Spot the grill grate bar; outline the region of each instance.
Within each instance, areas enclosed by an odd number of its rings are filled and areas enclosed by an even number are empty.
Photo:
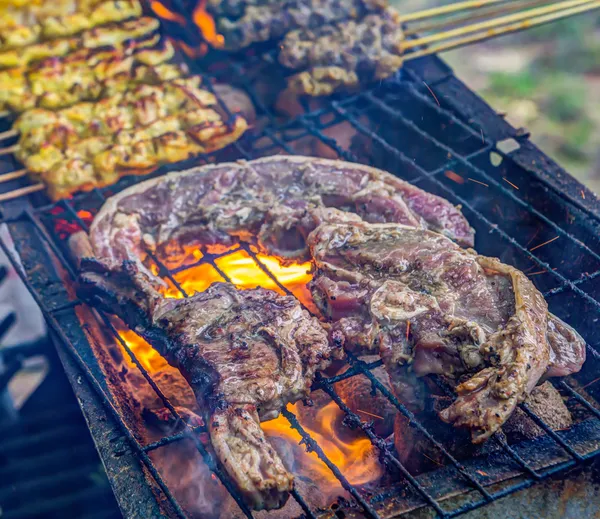
[[[311,510],[309,506],[304,499],[299,493],[295,487],[290,493],[291,495],[296,501],[300,506],[308,519],[318,519]]]
[[[499,433],[495,433],[492,437],[499,446],[512,457],[514,461],[526,471],[533,479],[539,479],[542,477],[513,449]],[[447,396],[453,398],[454,393],[450,386],[440,376],[436,375],[432,377],[436,384],[445,394]]]
[[[576,286],[580,286],[580,285],[593,280],[600,277],[600,269],[591,274],[587,274],[576,280],[571,283]],[[548,291],[543,294],[545,298],[564,292],[568,287],[564,285],[562,285]]]
[[[386,464],[390,464],[400,471],[409,483],[436,512],[439,517],[446,518],[446,513],[434,497],[429,494],[425,489],[412,475],[397,458],[393,455],[383,439],[377,436],[373,431],[372,422],[363,422],[341,399],[336,393],[328,379],[318,376],[321,387],[332,399],[345,414],[349,427],[354,428],[360,428],[369,439],[374,447],[378,449],[381,457],[385,459]],[[487,495],[487,492],[481,486],[482,495]]]
[[[566,391],[589,411],[593,414],[598,418],[600,418],[600,411],[593,406],[572,387],[565,381],[561,380],[559,383],[561,387],[565,389]]]
[[[181,506],[173,495],[150,458],[144,450],[111,402],[109,398],[84,361],[73,344],[65,334],[54,316],[45,310],[45,307],[36,291],[30,290],[32,296],[44,315],[53,332],[59,337],[63,344],[67,345],[67,350],[87,379],[98,396],[103,406],[109,413],[152,476],[163,492],[178,516],[183,519],[187,517]],[[4,240],[0,240],[0,247],[6,256],[24,284],[28,286],[25,274],[22,270],[18,261],[4,243]]]
[[[569,445],[550,427],[534,412],[526,402],[519,404],[520,408],[540,427],[559,445],[572,457],[578,461],[583,461],[584,458]]]
[[[167,278],[185,298],[189,297],[187,293],[171,273],[169,269],[162,263],[154,253],[146,249],[145,251],[155,264],[158,268],[158,272],[161,277],[167,277]]]
[[[515,247],[526,256],[559,280],[562,284],[567,286],[578,295],[583,298],[594,306],[600,312],[600,302],[585,292],[580,289],[571,281],[559,272],[552,270],[549,264],[540,259],[530,251],[523,246],[512,237],[493,223],[464,198],[454,192],[434,176],[429,178],[453,198],[459,201],[462,206],[467,208],[479,219],[484,222],[491,232],[496,232],[506,241]],[[350,116],[346,119],[360,131],[375,140],[383,146],[387,146],[390,150],[402,160],[403,154],[397,150],[378,135],[372,132],[359,122]],[[418,183],[419,179],[413,181],[413,183]],[[600,357],[600,354],[594,353]],[[335,102],[331,104],[335,106]],[[423,171],[422,168],[417,168]]]
[[[450,148],[422,130],[418,125],[404,117],[401,113],[387,105],[372,95],[372,93],[369,93],[364,96],[373,104],[389,115],[400,119],[412,129],[429,140],[441,149],[454,156],[456,161],[479,174],[496,187],[504,194],[548,225],[552,227],[559,235],[563,236],[600,262],[600,255],[598,254],[571,234],[534,208],[531,204],[526,202],[519,197],[511,190],[507,188],[486,172],[470,163]],[[432,103],[431,107],[438,107]]]
[[[355,500],[363,509],[366,515],[371,519],[381,519],[378,514],[341,472],[339,468],[330,460],[316,441],[305,430],[299,422],[296,416],[286,408],[282,412],[283,416],[288,420],[292,428],[296,430],[302,437],[302,443],[305,444],[308,451],[315,452],[321,461],[325,463],[338,480],[342,486]]]
[[[214,260],[219,258],[224,257],[242,250],[241,246],[236,248],[231,249],[221,253],[215,254],[201,253],[204,255],[198,261],[192,264],[188,265],[182,265],[173,269],[170,269],[170,273],[174,275],[187,270],[192,269],[206,263],[207,260],[206,257],[209,256]]]
[[[145,452],[149,452],[158,449],[158,448],[190,438],[191,435],[198,433],[202,433],[206,432],[206,428],[203,426],[197,426],[185,430],[173,435],[166,437],[164,437],[159,440],[149,444],[142,447]]]
[[[364,376],[368,377],[373,387],[378,390],[409,420],[409,424],[416,427],[450,462],[466,481],[478,490],[481,485],[477,479],[439,442],[433,436],[417,419],[414,414],[410,411],[374,376],[372,372],[365,368],[365,363],[357,358],[349,352],[347,355],[351,366],[356,366]],[[482,495],[488,500],[489,493],[483,489]]]

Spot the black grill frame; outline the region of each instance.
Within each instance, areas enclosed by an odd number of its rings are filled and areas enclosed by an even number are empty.
[[[160,169],[151,176],[193,165],[235,158],[250,159],[280,151],[293,154],[301,138],[314,137],[334,150],[342,159],[358,162],[362,159],[326,135],[327,128],[346,121],[361,135],[368,139],[386,159],[394,161],[397,166],[388,169],[425,189],[432,190],[463,206],[466,217],[477,227],[496,235],[522,263],[526,258],[551,279],[533,278],[552,304],[554,296],[567,297],[567,304],[576,301],[600,316],[600,304],[594,283],[600,274],[600,247],[598,240],[586,245],[583,239],[599,235],[598,202],[591,193],[571,179],[530,144],[526,134],[515,131],[478,98],[469,92],[437,58],[424,58],[406,66],[396,77],[352,96],[334,96],[317,109],[307,109],[305,114],[282,123],[260,99],[247,73],[254,66],[273,67],[263,56],[253,60],[233,61],[206,76],[216,79],[238,78],[240,86],[249,94],[268,126],[251,133],[224,151]],[[530,445],[509,446],[497,435],[494,440],[520,476],[497,491],[487,488],[503,477],[485,479],[474,471],[481,460],[457,461],[424,425],[387,390],[370,371],[382,362],[368,364],[349,354],[350,369],[342,375],[328,378],[319,374],[313,390],[322,389],[331,396],[346,415],[348,425],[361,429],[379,451],[382,459],[404,477],[410,507],[429,506],[438,517],[454,517],[530,485],[553,474],[584,462],[600,453],[600,413],[587,394],[580,394],[576,381],[558,380],[555,386],[586,410],[590,418],[572,432],[555,432],[525,405],[521,408],[547,433],[539,442],[555,444],[544,459],[532,453],[539,447],[537,440]],[[64,243],[54,229],[56,218],[65,219],[87,231],[87,224],[76,214],[79,209],[97,208],[109,194],[141,180],[130,176],[111,188],[98,189],[52,204],[39,204],[3,221],[10,226],[25,270],[17,269],[42,310],[61,348],[65,349],[97,395],[99,401],[129,443],[135,457],[141,462],[163,493],[174,516],[188,517],[154,466],[147,453],[171,443],[191,438],[210,468],[225,485],[247,517],[254,516],[198,437],[205,429],[188,427],[185,431],[142,446],[117,410],[108,386],[72,310],[82,302],[70,300],[59,278],[50,272],[41,277],[34,270],[40,265],[51,265],[43,250],[33,251],[27,241],[34,237],[58,259],[61,267],[73,281],[77,272]],[[446,509],[435,487],[435,476],[413,476],[366,422],[346,407],[333,388],[334,382],[362,373],[407,419],[442,452],[449,465],[440,479],[455,482],[442,490],[462,489],[478,496],[469,502]],[[477,197],[459,192],[469,184],[453,184],[444,173],[464,170],[471,173],[545,227],[541,235],[550,230],[580,252],[596,268],[590,273],[577,268],[573,275],[567,268],[554,270],[542,247],[536,255],[482,209]],[[384,113],[389,121],[397,121],[405,130],[449,157],[436,167],[421,167],[387,134],[372,130],[360,117],[373,110]],[[550,199],[575,214],[576,227],[573,231],[555,221],[556,214],[545,216],[539,203],[486,170],[485,161],[492,152],[499,155],[510,172],[531,175],[526,185],[541,185]],[[385,498],[367,497],[349,482],[287,409],[282,414],[339,479],[365,517],[378,518]],[[420,106],[437,121],[447,121],[465,140],[446,145],[388,101],[399,93]],[[180,416],[122,340],[107,315],[101,316],[102,325],[115,336],[176,420]],[[498,150],[497,142],[513,137],[521,148],[510,156]],[[247,245],[239,245],[279,287],[288,293]],[[588,345],[588,363],[584,381],[600,357],[596,347]],[[308,518],[319,517],[296,490],[292,494]],[[186,295],[169,269],[153,256],[161,274]],[[234,251],[221,254],[205,254],[201,262],[210,264],[228,282],[215,260]],[[566,176],[567,191],[560,189],[558,173]],[[548,176],[539,170],[540,164],[551,164]],[[456,151],[464,145],[474,150],[464,154]],[[15,262],[4,243],[0,243],[3,250]],[[586,338],[595,345],[596,334]],[[484,238],[478,248],[490,241]]]

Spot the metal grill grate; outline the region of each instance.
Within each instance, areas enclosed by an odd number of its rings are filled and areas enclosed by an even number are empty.
[[[373,497],[351,483],[288,409],[282,413],[306,444],[327,466],[367,518],[380,518],[391,501],[398,512],[423,506],[429,507],[438,517],[454,517],[530,485],[557,472],[576,465],[600,452],[600,413],[595,402],[594,376],[600,355],[594,346],[599,338],[595,323],[600,316],[598,281],[600,274],[600,220],[581,204],[555,189],[542,177],[524,169],[496,147],[496,137],[486,137],[487,131],[452,110],[453,97],[445,98],[454,79],[449,72],[433,79],[419,73],[420,64],[373,88],[352,96],[333,98],[291,120],[280,122],[258,95],[254,85],[255,65],[269,68],[270,64],[259,58],[254,63],[234,61],[212,73],[212,77],[239,78],[239,85],[249,94],[266,126],[255,130],[227,150],[191,161],[194,165],[226,159],[251,159],[276,153],[304,154],[307,143],[318,144],[347,160],[376,165],[462,206],[464,214],[477,231],[478,252],[498,257],[528,273],[547,298],[552,311],[578,329],[588,341],[589,360],[579,376],[554,383],[583,418],[569,430],[555,432],[525,404],[520,407],[545,433],[543,437],[511,446],[498,434],[492,440],[499,448],[487,457],[458,461],[431,428],[410,412],[371,372],[382,362],[367,363],[348,354],[349,370],[335,377],[318,376],[313,389],[325,390],[346,416],[345,424],[361,431],[380,452],[380,459],[399,481],[397,486]],[[72,339],[73,307],[82,303],[54,297],[31,273],[37,262],[20,247],[26,273],[20,271],[53,330],[78,365],[169,502],[176,517],[187,517],[147,453],[190,437],[210,469],[221,480],[247,517],[254,517],[231,482],[199,439],[205,428],[188,426],[184,431],[143,446],[118,413],[105,383],[88,365],[89,345]],[[415,476],[371,426],[348,408],[334,389],[335,382],[362,374],[446,460],[445,468]],[[58,221],[68,221],[73,228],[88,231],[80,211],[95,212],[110,194],[140,180],[129,177],[112,188],[100,189],[30,211],[6,221],[12,226],[25,225],[50,248],[72,280],[75,274]],[[243,245],[221,254],[204,253],[199,262],[170,271],[156,256],[152,256],[161,276],[168,279],[184,297],[188,296],[176,279],[180,271],[208,264],[226,281],[231,281],[219,266],[217,259],[243,250],[282,292],[294,295],[280,283],[250,247]],[[180,416],[117,332],[107,315],[99,319],[119,342],[174,418],[180,421]],[[329,130],[343,124],[357,132],[352,146],[341,146]],[[309,519],[319,515],[296,490],[291,494]],[[463,501],[445,500],[447,494],[468,493]],[[490,164],[491,152],[503,159],[500,168]],[[155,175],[188,166],[181,165],[160,169]],[[528,147],[525,135],[517,138],[522,147]]]

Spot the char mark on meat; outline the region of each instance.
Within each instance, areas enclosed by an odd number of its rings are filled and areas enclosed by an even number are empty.
[[[332,359],[341,355],[341,350],[330,347],[326,334],[318,320],[308,315],[294,298],[281,296],[271,291],[260,288],[242,291],[227,283],[214,283],[208,290],[186,299],[164,299],[154,288],[149,277],[139,270],[136,263],[126,261],[120,267],[109,267],[95,260],[82,260],[79,291],[82,298],[106,311],[117,315],[161,353],[171,364],[179,369],[188,381],[204,414],[213,448],[219,460],[252,507],[258,510],[279,508],[284,504],[293,485],[293,477],[285,468],[279,456],[265,437],[260,426],[260,420],[274,419],[287,404],[307,397],[316,372],[327,367]]]
[[[357,220],[356,215],[369,222],[393,222],[436,230],[465,246],[473,246],[474,232],[460,211],[444,199],[426,192],[383,171],[357,164],[334,160],[289,156],[275,156],[254,161],[211,165],[171,174],[135,185],[110,198],[97,215],[92,225],[90,236],[96,258],[119,262],[123,260],[139,261],[148,249],[155,250],[170,242],[212,244],[230,244],[238,240],[255,240],[262,251],[288,260],[305,260],[309,258],[306,240],[309,233],[323,221]]]
[[[400,68],[404,61],[402,47],[404,36],[400,17],[392,8],[376,14],[372,14],[357,20],[349,20],[338,23],[320,26],[311,30],[306,29],[291,31],[283,40],[279,60],[282,65],[299,72],[288,79],[288,85],[291,92],[298,95],[325,96],[339,90],[355,90],[365,84],[388,78]]]
[[[263,42],[282,38],[288,31],[300,28],[313,28],[326,24],[353,18],[360,18],[371,12],[378,12],[387,6],[387,0],[224,0],[211,0],[208,4],[209,11],[216,17],[218,31],[224,38],[225,49],[236,51],[258,42]]]
[[[523,401],[545,374],[567,374],[578,370],[583,362],[585,343],[573,330],[553,316],[548,317],[546,302],[525,275],[495,259],[479,256],[471,250],[464,250],[445,237],[430,231],[393,224],[323,224],[310,235],[308,242],[318,270],[311,284],[312,294],[321,311],[333,321],[332,336],[347,347],[363,350],[379,350],[397,395],[416,409],[421,404],[423,388],[417,377],[429,374],[440,374],[457,380],[457,400],[440,414],[442,420],[471,429],[474,443],[484,441],[506,421],[518,403]]]

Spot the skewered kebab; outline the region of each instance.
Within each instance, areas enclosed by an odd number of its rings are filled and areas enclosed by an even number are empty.
[[[504,34],[521,30],[600,7],[600,2],[589,0],[566,0],[539,7],[416,39],[406,39],[401,23],[406,19],[390,7],[357,20],[350,20],[291,31],[287,33],[282,43],[279,58],[281,64],[291,69],[302,71],[288,78],[288,89],[295,94],[315,96],[328,95],[339,90],[355,90],[366,84],[389,77],[401,68],[404,61]],[[415,50],[429,43],[444,42],[422,50]]]
[[[240,50],[254,43],[281,38],[288,31],[299,28],[311,28],[352,18],[359,19],[369,13],[382,10],[387,4],[387,0],[243,0],[233,0],[227,1],[211,0],[208,6],[209,10],[217,19],[217,29],[224,38],[224,47],[229,50]]]
[[[47,59],[28,69],[11,69],[0,73],[0,83],[5,87],[0,93],[0,107],[18,113],[37,106],[51,109],[69,106],[81,101],[98,99],[129,88],[132,84],[143,83],[154,84],[182,76],[183,71],[181,65],[166,63],[174,56],[174,47],[167,41],[162,48],[145,48],[149,42],[138,42],[134,41],[124,49],[99,50],[83,49],[63,57]]]
[[[201,76],[191,76],[156,85],[139,84],[128,90],[100,100],[96,102],[84,102],[56,111],[38,108],[26,111],[17,118],[13,125],[13,129],[20,133],[19,152],[29,154],[39,151],[39,147],[45,144],[52,144],[56,140],[52,135],[58,127],[64,128],[63,135],[69,135],[68,141],[60,140],[61,146],[66,147],[72,142],[86,137],[115,133],[120,130],[148,125],[163,116],[176,114],[177,110],[187,111],[195,108],[213,106],[217,104],[217,99],[212,93],[201,88],[204,81]]]
[[[129,40],[147,37],[159,30],[160,23],[156,18],[143,17],[116,24],[90,29],[73,38],[59,39],[42,42],[15,49],[0,51],[0,68],[23,67],[37,60],[53,57],[60,57],[77,50],[86,48],[90,49],[106,46],[116,46]]]
[[[6,50],[21,47],[45,40],[74,35],[88,29],[113,22],[118,22],[142,16],[142,7],[138,0],[76,0],[68,2],[45,2],[37,4],[33,3],[18,7],[7,6],[1,9],[0,26],[0,50]]]
[[[123,139],[125,134],[117,135],[121,132],[138,129],[158,135],[161,128],[173,129],[173,121],[179,120],[181,124],[176,129],[182,129],[204,122],[218,121],[220,116],[213,108],[217,103],[216,97],[208,91],[201,89],[202,77],[195,76],[157,85],[138,85],[131,90],[96,102],[80,103],[57,112],[41,109],[34,109],[23,113],[15,123],[14,127],[22,131],[16,152],[17,158],[26,165],[29,173],[40,174],[48,170],[81,146],[88,146],[82,141],[100,142],[107,146],[116,139]]]
[[[46,186],[50,199],[57,200],[81,191],[85,191],[115,183],[121,177],[134,174],[145,174],[162,164],[178,162],[199,154],[212,152],[220,149],[237,140],[247,129],[246,120],[239,116],[234,116],[232,121],[227,124],[215,110],[202,108],[187,113],[160,119],[142,129],[122,131],[112,136],[91,137],[80,141],[66,152],[64,159],[55,162],[55,157],[48,157],[48,161],[54,165],[41,174],[41,179]],[[43,159],[36,166],[43,170]],[[56,148],[50,148],[55,152],[62,155],[61,151]]]

